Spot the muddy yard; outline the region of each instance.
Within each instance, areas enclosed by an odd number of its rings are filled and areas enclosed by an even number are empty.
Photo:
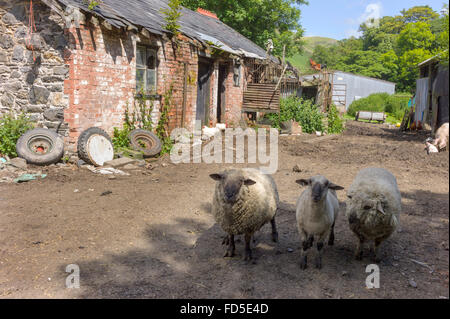
[[[382,125],[348,122],[348,129],[342,136],[319,143],[305,143],[309,136],[280,137],[279,170],[274,176],[280,194],[281,204],[277,216],[279,243],[271,243],[269,224],[257,234],[253,252],[256,262],[247,265],[242,259],[244,251],[243,237],[236,245],[236,258],[223,258],[225,247],[221,245],[224,233],[214,221],[209,210],[215,184],[208,176],[226,167],[221,165],[158,163],[154,169],[141,169],[113,180],[75,167],[63,169],[50,168],[46,179],[20,184],[0,184],[0,297],[5,298],[391,298],[449,298],[449,157],[447,152],[428,156],[424,150],[425,134],[401,133]],[[403,199],[400,230],[382,245],[383,260],[380,264],[380,289],[366,289],[366,265],[373,263],[367,248],[362,262],[354,260],[353,253],[356,241],[344,217],[346,191],[338,192],[342,210],[336,226],[335,246],[324,249],[323,269],[317,270],[311,265],[305,272],[299,268],[300,244],[295,221],[295,203],[302,190],[294,181],[320,173],[348,189],[358,170],[370,166],[384,167],[396,175]],[[80,267],[80,289],[66,289],[66,267],[71,263]],[[296,164],[302,172],[292,171]]]

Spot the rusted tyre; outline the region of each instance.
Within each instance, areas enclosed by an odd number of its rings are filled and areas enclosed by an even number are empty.
[[[18,156],[26,160],[28,164],[41,165],[48,165],[56,163],[63,157],[64,151],[64,145],[63,140],[56,132],[42,128],[37,128],[28,131],[20,137],[16,144],[16,149]]]
[[[144,155],[144,157],[151,157],[156,155],[160,153],[162,148],[162,144],[159,138],[153,133],[149,131],[140,129],[137,129],[130,132],[129,136],[130,142],[134,150],[142,152]]]
[[[110,137],[103,129],[96,127],[92,127],[82,132],[78,139],[78,143],[77,147],[78,153],[79,158],[83,160],[87,163],[97,166],[103,166],[105,162],[113,160],[114,156],[114,150],[112,142]]]

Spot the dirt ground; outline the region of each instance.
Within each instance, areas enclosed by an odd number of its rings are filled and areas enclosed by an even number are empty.
[[[347,132],[335,139],[309,144],[310,136],[280,137],[279,170],[274,176],[280,194],[281,204],[277,216],[279,244],[270,241],[270,225],[266,225],[257,233],[253,252],[256,263],[246,264],[243,260],[243,239],[237,242],[235,258],[223,258],[225,247],[221,245],[223,232],[211,216],[210,209],[214,186],[209,174],[219,171],[225,166],[203,164],[159,165],[152,170],[142,169],[114,180],[74,167],[67,169],[49,168],[47,179],[20,184],[0,184],[0,297],[7,298],[449,298],[449,157],[447,152],[428,156],[424,150],[425,133],[400,133],[383,125],[349,122]],[[302,190],[294,181],[321,173],[336,183],[348,188],[359,169],[371,166],[384,167],[396,175],[403,199],[400,230],[382,245],[383,260],[380,264],[380,288],[368,290],[365,285],[367,265],[373,263],[367,248],[362,262],[353,259],[356,241],[344,217],[346,192],[338,192],[342,212],[337,222],[335,246],[324,248],[323,269],[317,270],[311,265],[305,272],[299,268],[300,244],[295,221],[295,203]],[[66,289],[66,269],[70,263],[80,266],[80,289]],[[297,163],[302,172],[292,171]],[[100,196],[104,191],[112,191],[110,195]]]

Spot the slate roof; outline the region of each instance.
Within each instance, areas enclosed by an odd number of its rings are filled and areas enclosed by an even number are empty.
[[[183,8],[179,19],[180,31],[187,36],[203,43],[213,43],[222,50],[241,56],[260,59],[266,59],[266,51],[236,31],[219,20],[185,8]],[[160,10],[168,9],[167,0],[102,0],[100,5],[96,6],[93,12],[106,20],[112,25],[116,27],[138,26],[144,28],[154,34],[161,35],[166,32],[164,28],[165,22],[164,17]],[[65,5],[70,5],[88,12],[88,5],[82,0],[56,0]],[[271,56],[272,61],[278,60]]]

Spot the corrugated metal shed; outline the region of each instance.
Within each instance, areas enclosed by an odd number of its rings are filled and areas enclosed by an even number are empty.
[[[183,8],[179,23],[181,27],[180,31],[187,36],[203,43],[211,42],[234,54],[251,58],[266,59],[266,51],[242,35],[219,20],[185,8]],[[92,12],[105,19],[113,26],[118,27],[137,26],[142,27],[154,34],[161,35],[167,32],[164,28],[165,23],[164,16],[161,11],[169,8],[167,4],[168,0],[102,0],[100,4],[94,8]],[[56,0],[65,5],[70,5],[85,11],[89,11],[87,4],[82,0]],[[273,57],[269,57],[274,61],[278,61]]]
[[[350,73],[341,71],[332,71],[333,75],[328,78],[333,87],[332,97],[331,98],[333,103],[337,106],[345,107],[346,111],[353,101],[363,98],[375,93],[383,93],[394,94],[396,84],[392,82],[382,80],[365,76]],[[309,75],[301,77],[301,82],[306,81],[310,87],[311,81],[314,82],[314,78],[319,79],[319,74],[315,75]]]
[[[339,101],[336,97],[339,93],[336,91],[338,87],[342,87],[345,85],[346,88],[345,93],[346,99],[345,104],[346,111],[350,104],[354,101],[368,96],[375,93],[382,93],[395,94],[395,83],[373,78],[349,73],[340,71],[335,71],[333,79],[333,88],[334,86],[333,97],[332,99],[335,103]]]

